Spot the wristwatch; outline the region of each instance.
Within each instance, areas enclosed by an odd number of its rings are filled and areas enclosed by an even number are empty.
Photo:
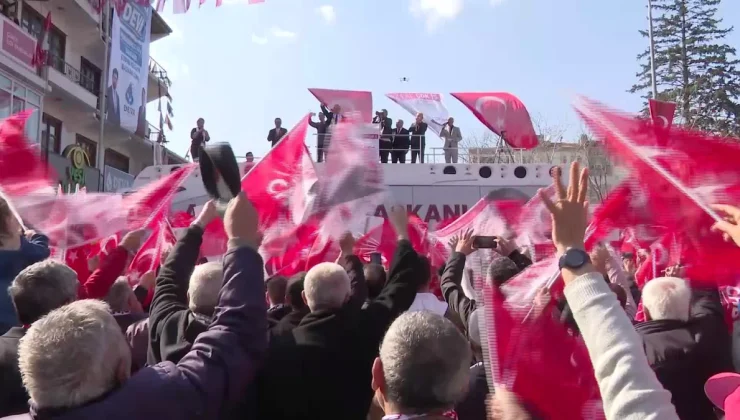
[[[578,248],[568,248],[564,254],[560,257],[558,265],[561,270],[565,268],[572,270],[576,270],[591,262],[589,254],[583,250]]]

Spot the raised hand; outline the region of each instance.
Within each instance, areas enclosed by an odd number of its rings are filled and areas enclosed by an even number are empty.
[[[587,197],[588,185],[588,171],[585,167],[581,172],[578,162],[574,162],[570,169],[570,180],[567,192],[562,182],[560,169],[555,169],[554,184],[558,199],[555,203],[541,190],[537,193],[551,214],[552,220],[552,236],[553,242],[560,254],[564,253],[569,247],[584,249],[584,240],[587,223],[588,207]]]

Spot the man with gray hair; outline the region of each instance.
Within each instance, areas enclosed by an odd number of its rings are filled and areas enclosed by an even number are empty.
[[[642,300],[646,321],[637,323],[635,328],[641,339],[650,365],[661,384],[671,393],[672,401],[680,418],[685,419],[714,418],[714,407],[703,391],[705,382],[714,374],[734,370],[732,362],[731,339],[724,318],[725,314],[717,288],[705,289],[691,288],[685,280],[675,277],[654,278],[646,283],[642,291]]]
[[[301,418],[322,419],[366,419],[372,398],[372,391],[368,385],[371,379],[371,368],[386,329],[397,316],[408,309],[414,299],[420,280],[416,271],[420,259],[408,240],[408,221],[405,206],[392,208],[389,219],[398,236],[397,248],[389,271],[388,282],[379,296],[362,309],[367,294],[361,260],[351,253],[355,243],[350,234],[340,239],[341,261],[345,267],[332,263],[324,263],[311,268],[306,275],[302,297],[310,311],[294,329],[271,337],[267,359],[258,377],[257,396],[259,411],[255,418],[276,420]]]
[[[24,384],[31,398],[31,413],[17,418],[54,420],[71,419],[165,419],[173,420],[198,418],[217,419],[225,416],[235,397],[245,392],[267,347],[266,305],[264,298],[263,262],[257,251],[261,241],[257,212],[242,192],[228,204],[224,220],[229,248],[223,257],[224,285],[209,329],[198,336],[189,352],[176,364],[168,361],[142,369],[130,376],[130,351],[106,303],[90,300],[79,301],[53,311],[32,325],[19,346],[19,364]]]
[[[410,416],[428,419],[445,419],[444,414],[454,408],[455,404],[463,398],[467,392],[471,351],[466,340],[453,323],[443,317],[427,311],[407,312],[400,316],[391,324],[381,344],[379,357],[375,359],[372,368],[372,388],[375,393],[375,400],[383,409],[386,415]]]
[[[24,326],[12,328],[0,338],[0,417],[7,415],[23,413],[28,411],[28,395],[22,384],[20,372],[18,366],[18,348],[20,339],[26,334],[28,327],[40,318],[53,310],[76,300],[79,285],[77,274],[69,267],[59,262],[47,259],[27,267],[16,276],[8,290],[18,318]]]
[[[154,296],[150,307],[149,324],[149,350],[147,360],[148,364],[152,365],[166,360],[176,363],[189,352],[192,344],[200,334],[207,330],[212,318],[223,282],[223,273],[221,264],[212,262],[196,265],[205,227],[219,215],[214,203],[210,201],[204,207],[200,214],[174,246],[156,280]]]

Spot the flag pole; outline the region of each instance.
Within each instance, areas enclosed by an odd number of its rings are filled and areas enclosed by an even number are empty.
[[[100,87],[98,111],[99,121],[99,137],[97,155],[97,164],[101,178],[104,176],[104,147],[106,91],[108,80],[109,52],[111,25],[112,18],[109,0],[101,0],[103,4],[101,11],[100,32],[105,44],[104,51],[104,56]],[[107,18],[108,22],[104,22]]]
[[[652,94],[652,98],[657,100],[657,86],[656,77],[655,54],[655,44],[653,34],[652,0],[648,0],[648,12],[649,26],[648,31],[649,41],[650,63],[651,82]]]

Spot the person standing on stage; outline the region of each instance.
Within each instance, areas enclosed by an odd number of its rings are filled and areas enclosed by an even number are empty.
[[[191,143],[190,152],[193,163],[199,161],[200,152],[204,147],[206,142],[210,141],[210,137],[208,133],[204,128],[204,118],[199,118],[196,124],[197,126],[191,130]]]
[[[423,113],[417,113],[415,122],[411,126],[409,130],[410,135],[411,155],[411,163],[416,163],[417,157],[420,159],[420,163],[424,163],[425,135],[428,125],[423,121],[424,117]]]
[[[287,134],[287,130],[281,126],[282,122],[281,118],[275,118],[274,123],[276,128],[271,129],[268,133],[267,140],[271,142],[272,148],[276,145],[283,136]]]
[[[309,125],[317,130],[317,162],[323,162],[329,144],[327,136],[327,131],[330,124],[326,121],[326,117],[323,112],[318,114],[319,122],[314,122],[312,118],[316,114],[312,112],[309,121]]]
[[[439,136],[444,140],[444,147],[445,163],[458,163],[458,144],[462,139],[461,132],[459,127],[454,126],[454,118],[450,117],[445,125],[443,125]]]

